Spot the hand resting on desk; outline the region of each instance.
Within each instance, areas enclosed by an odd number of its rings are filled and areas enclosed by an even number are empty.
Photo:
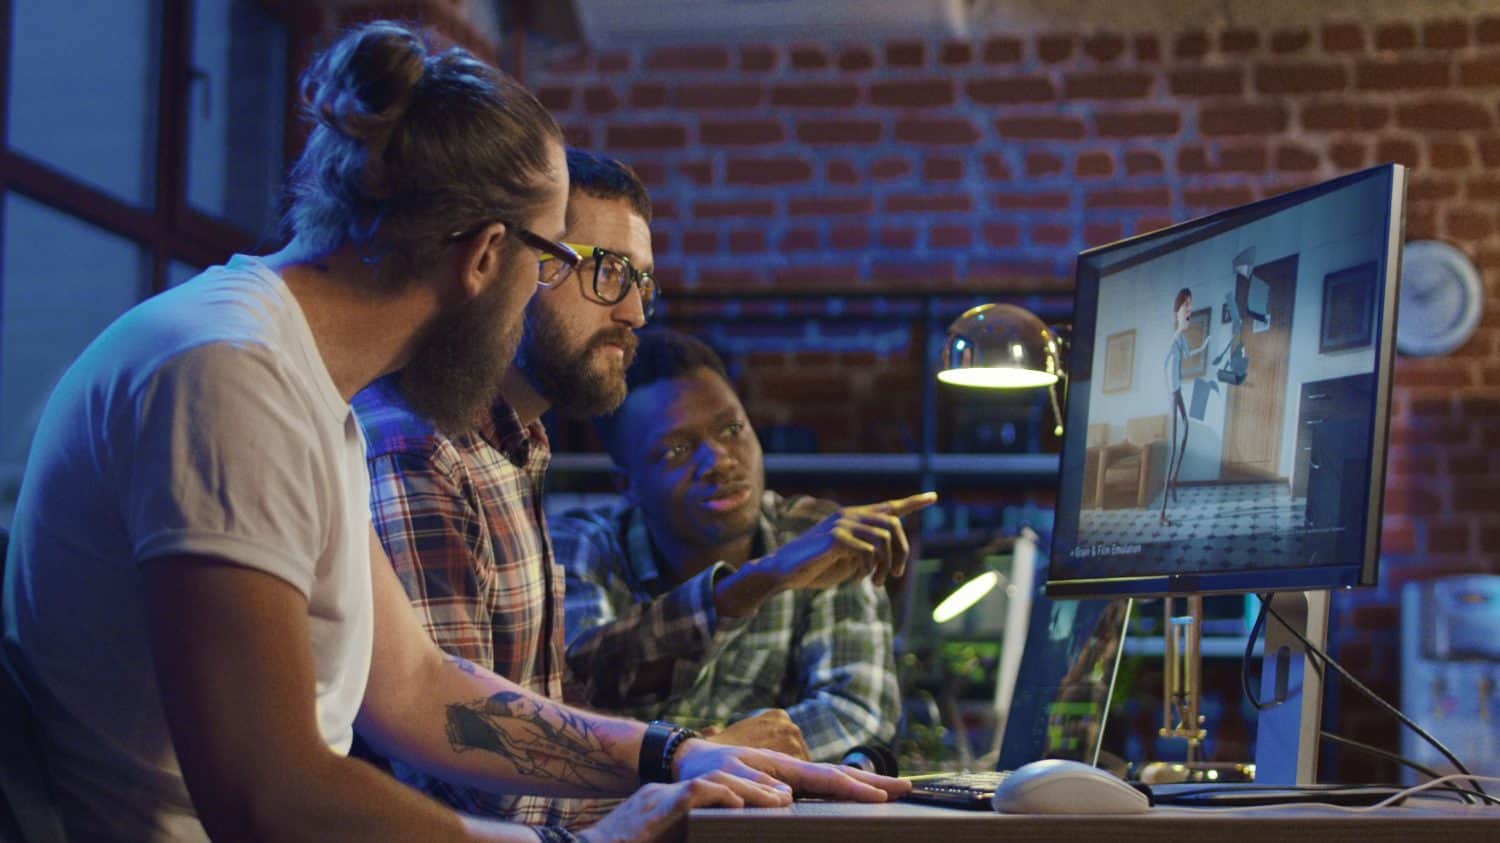
[[[722,727],[716,726],[704,727],[701,735],[707,740],[720,744],[753,747],[778,751],[804,761],[808,760],[808,750],[801,730],[783,709],[776,708],[765,710]]]

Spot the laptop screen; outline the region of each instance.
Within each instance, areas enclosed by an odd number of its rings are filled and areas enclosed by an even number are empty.
[[[1034,581],[1027,634],[1008,714],[996,770],[1010,770],[1042,758],[1063,758],[1096,765],[1115,678],[1118,670],[1130,599],[1050,600],[1043,593],[1047,560],[1039,553]]]

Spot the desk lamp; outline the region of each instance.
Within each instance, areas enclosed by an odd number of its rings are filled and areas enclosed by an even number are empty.
[[[1013,305],[989,303],[972,307],[959,316],[949,327],[937,376],[940,381],[958,386],[994,389],[1048,388],[1055,421],[1055,435],[1062,435],[1062,423],[1055,385],[1066,376],[1061,360],[1063,344],[1057,332],[1028,310]],[[1000,582],[995,572],[986,572],[970,580],[939,604],[933,613],[934,621],[941,623],[955,617],[975,604]]]
[[[970,308],[950,325],[943,350],[942,367],[936,375],[940,381],[960,386],[999,389],[1048,387],[1055,423],[1055,435],[1062,435],[1062,420],[1055,384],[1067,377],[1061,361],[1063,344],[1057,333],[1029,311],[1013,305],[989,303]]]

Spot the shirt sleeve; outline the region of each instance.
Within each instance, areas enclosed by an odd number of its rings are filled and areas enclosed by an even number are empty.
[[[309,595],[318,559],[332,538],[332,502],[320,501],[317,491],[335,486],[315,426],[319,421],[305,411],[305,397],[268,349],[258,346],[211,344],[191,349],[167,361],[132,389],[130,405],[115,423],[131,425],[122,503],[136,563],[172,553],[210,556],[277,576]]]
[[[568,514],[550,522],[554,552],[566,575],[565,619],[570,690],[582,703],[611,709],[664,700],[666,692],[631,693],[641,666],[664,659],[703,661],[710,657],[724,637],[743,624],[743,620],[718,619],[713,602],[714,578],[731,569],[720,562],[653,600],[638,603],[624,577],[626,557],[608,522],[594,514]]]
[[[485,596],[493,581],[489,538],[459,458],[445,442],[425,451],[397,451],[370,456],[371,509],[376,531],[424,629],[444,651],[491,669],[494,664],[492,625]]]
[[[812,761],[836,761],[851,748],[873,740],[888,741],[894,735],[900,714],[900,700],[892,647],[891,610],[884,589],[876,589],[866,578],[815,594],[810,601],[806,628],[798,644],[800,672],[798,700],[785,710],[802,731]]]

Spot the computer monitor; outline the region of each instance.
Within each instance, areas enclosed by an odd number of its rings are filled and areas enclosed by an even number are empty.
[[[1153,596],[1210,593],[1306,591],[1375,584],[1378,555],[1406,175],[1401,165],[1384,165],[1084,252],[1078,258],[1068,393],[1055,526],[1046,590],[1049,597]]]
[[[1374,584],[1378,552],[1404,193],[1404,168],[1389,164],[1088,251],[1078,257],[1067,419],[1047,594],[1053,597],[1299,590]]]

